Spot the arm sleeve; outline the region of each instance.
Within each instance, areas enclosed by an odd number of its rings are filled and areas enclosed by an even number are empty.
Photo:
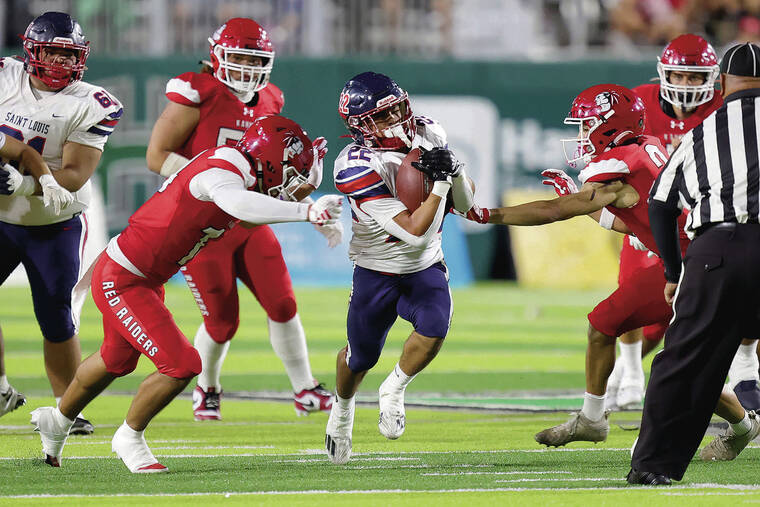
[[[441,198],[432,221],[430,225],[423,235],[417,236],[410,233],[392,219],[407,208],[399,201],[392,199],[402,206],[396,213],[391,216],[385,212],[377,213],[378,203],[374,202],[363,208],[385,231],[402,241],[414,247],[423,247],[428,245],[435,238],[439,231],[446,211],[446,198]]]
[[[677,219],[681,212],[676,208],[675,210],[666,204],[656,200],[650,200],[648,210],[651,229],[661,257],[665,267],[665,277],[668,282],[677,283],[680,277],[682,259],[681,255]]]
[[[469,178],[466,172],[464,165],[461,169],[460,174],[456,177],[452,178],[452,193],[454,208],[460,213],[465,214],[474,206],[474,195]]]
[[[230,215],[243,221],[256,224],[261,224],[308,221],[309,203],[298,203],[282,201],[245,189],[242,176],[224,169],[209,169],[198,174],[190,181],[190,190],[195,197],[201,200],[212,201],[224,211]]]

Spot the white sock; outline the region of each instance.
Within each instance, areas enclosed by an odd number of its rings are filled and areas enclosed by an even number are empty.
[[[5,393],[3,392],[7,392],[10,388],[11,387],[7,379],[7,375],[0,375],[0,392]]]
[[[745,345],[740,345],[729,369],[729,382],[731,389],[735,388],[737,384],[743,381],[752,380],[759,381],[760,377],[758,374],[759,363],[756,351],[757,341],[752,341],[752,343]]]
[[[599,396],[586,392],[584,395],[584,400],[581,412],[587,418],[592,421],[596,421],[601,420],[604,415],[604,410],[606,395]]]
[[[121,426],[116,430],[122,433],[121,434],[130,439],[139,440],[143,439],[144,434],[144,430],[140,431],[137,431],[131,428],[125,420]]]
[[[638,341],[629,345],[620,341],[621,360],[623,361],[624,373],[623,377],[628,378],[637,378],[643,376],[643,370],[641,354],[642,350],[642,341]]]
[[[55,397],[56,407],[56,409],[59,405],[62,397]],[[75,417],[79,418],[86,419],[83,415],[83,413],[81,412]]]
[[[230,345],[229,341],[221,344],[214,341],[202,323],[198,329],[194,339],[194,345],[200,356],[202,363],[202,372],[198,375],[197,384],[206,392],[210,387],[214,387],[217,393],[221,391],[220,375],[223,363]]]
[[[336,393],[336,399],[338,408],[344,413],[350,411],[354,407],[355,403],[355,396],[346,399],[342,398]]]
[[[268,319],[270,341],[274,351],[283,363],[294,392],[298,393],[306,389],[311,389],[317,385],[311,371],[305,334],[299,317],[297,313],[291,320],[281,323]]]
[[[53,411],[53,415],[58,425],[63,428],[69,428],[73,425],[74,421],[68,418],[57,408]]]
[[[751,422],[747,413],[745,412],[744,418],[736,424],[732,423],[730,424],[736,436],[740,436],[746,434],[752,428]]]
[[[611,386],[619,387],[621,380],[623,376],[624,368],[622,357],[618,357],[615,362],[613,370],[608,378],[607,386],[608,393]]]
[[[393,371],[390,373],[383,383],[386,386],[394,389],[398,391],[404,391],[406,387],[413,379],[416,375],[409,376],[403,372],[398,363],[394,367]]]

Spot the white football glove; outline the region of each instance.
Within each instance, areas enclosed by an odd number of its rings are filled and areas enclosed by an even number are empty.
[[[16,168],[9,164],[5,164],[0,172],[0,194],[7,195],[21,195],[25,196],[32,195],[35,189],[35,180],[31,175],[23,176]]]
[[[340,216],[342,209],[342,197],[337,195],[326,195],[321,197],[308,208],[308,221],[313,224],[324,226],[336,223]]]
[[[649,249],[634,235],[629,233],[628,237],[628,241],[630,246],[639,251],[649,251]]]
[[[565,173],[564,171],[550,168],[542,171],[541,175],[548,179],[542,180],[542,184],[554,186],[555,191],[559,197],[560,196],[578,193],[578,189],[572,177]]]
[[[59,215],[61,210],[74,201],[74,196],[57,182],[51,174],[44,174],[39,178],[39,182],[42,188],[43,196],[43,202],[46,207],[52,206],[55,214]]]
[[[335,223],[327,225],[320,225],[314,224],[314,226],[327,240],[329,248],[333,248],[342,243],[342,241],[344,230],[343,224],[337,220]]]
[[[323,160],[328,150],[327,145],[327,140],[323,137],[318,137],[313,140],[313,164],[312,164],[307,182],[315,188],[319,187],[321,183],[323,175]]]

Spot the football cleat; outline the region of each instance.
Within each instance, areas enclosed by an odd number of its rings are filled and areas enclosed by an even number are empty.
[[[598,421],[592,421],[580,412],[577,412],[565,423],[544,430],[536,434],[534,438],[540,444],[558,447],[573,441],[583,441],[596,442],[605,441],[609,431],[608,412],[605,412],[603,417]]]
[[[355,407],[355,403],[352,398],[349,410],[342,410],[337,403],[333,404],[331,409],[326,428],[325,445],[328,456],[332,463],[340,465],[347,463],[351,457],[352,447],[352,431],[354,419]]]
[[[220,405],[220,399],[223,391],[217,393],[215,387],[209,387],[208,391],[204,391],[200,386],[196,386],[192,394],[194,419],[197,421],[212,420],[221,420]]]
[[[638,377],[624,377],[621,382],[617,392],[616,403],[619,409],[624,410],[630,410],[641,409],[644,395],[645,380],[643,376]]]
[[[112,449],[132,473],[156,473],[169,472],[168,468],[158,462],[148,447],[143,434],[136,438],[133,433],[124,422],[116,431],[112,440]]]
[[[8,390],[0,394],[0,416],[12,411],[24,405],[26,402],[25,396],[21,393],[11,386],[9,386]]]
[[[749,431],[743,435],[737,436],[730,425],[725,434],[717,437],[700,451],[700,458],[705,461],[726,461],[735,459],[742,450],[753,440],[760,434],[760,420],[753,410],[747,413],[751,423],[751,427]]]
[[[753,380],[748,380],[737,383],[733,390],[739,401],[746,411],[750,411],[754,410],[756,411],[760,410],[760,390],[757,381]]]
[[[306,416],[313,412],[326,411],[330,411],[333,405],[334,398],[333,394],[326,390],[321,383],[310,389],[305,389],[294,395],[294,403],[297,416]]]
[[[94,425],[88,420],[81,417],[77,417],[74,422],[69,432],[70,435],[88,435],[93,434],[94,430]]]
[[[626,481],[630,484],[635,485],[658,486],[662,486],[671,485],[672,483],[671,479],[665,475],[652,472],[645,472],[631,469],[626,477]]]
[[[54,407],[41,407],[31,412],[31,423],[35,425],[35,431],[39,432],[41,437],[43,453],[45,454],[45,462],[51,466],[56,467],[60,467],[60,459],[69,431],[70,427],[60,424],[54,413],[57,409]]]
[[[387,438],[393,440],[397,439],[404,433],[405,425],[404,391],[400,391],[389,386],[387,378],[381,385],[379,389],[379,413],[378,428],[381,434]]]

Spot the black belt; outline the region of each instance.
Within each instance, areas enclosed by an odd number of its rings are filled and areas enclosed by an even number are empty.
[[[754,222],[741,224],[736,222],[719,222],[715,223],[711,223],[705,224],[696,229],[696,236],[699,236],[705,233],[707,230],[716,229],[727,231],[731,231],[736,230],[739,226],[745,227],[749,226],[754,227],[758,227],[760,224]]]

